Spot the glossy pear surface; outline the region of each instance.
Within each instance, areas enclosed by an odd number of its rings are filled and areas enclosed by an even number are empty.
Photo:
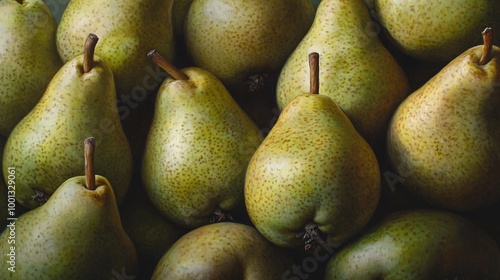
[[[493,239],[483,230],[470,221],[458,215],[449,212],[430,210],[409,210],[390,214],[371,228],[365,234],[342,249],[335,256],[331,258],[326,269],[324,280],[335,279],[462,279],[498,279],[500,275],[500,252]]]
[[[500,105],[500,78],[498,69],[500,68],[500,48],[493,46],[492,59],[485,65],[480,65],[479,60],[483,52],[483,46],[477,46],[468,50],[451,62],[422,87],[410,95],[399,107],[393,117],[389,128],[387,142],[389,157],[403,184],[412,192],[435,206],[461,211],[473,210],[490,205],[500,199],[500,115],[498,109]]]
[[[85,40],[89,33],[93,33],[100,37],[100,41],[96,48],[95,53],[101,57],[110,65],[115,77],[117,93],[121,101],[131,99],[135,102],[130,107],[137,106],[136,103],[145,100],[147,91],[156,90],[159,84],[155,79],[153,67],[146,55],[149,50],[156,49],[169,58],[173,58],[174,53],[173,32],[171,13],[173,0],[133,1],[113,1],[105,2],[97,0],[75,0],[69,2],[58,26],[56,38],[58,52],[64,62],[81,53],[81,45]]]
[[[346,114],[359,132],[371,145],[378,145],[385,137],[387,126],[395,109],[409,92],[409,85],[406,77],[398,63],[379,40],[373,27],[373,23],[367,8],[363,0],[324,0],[320,2],[312,26],[288,59],[279,76],[276,92],[278,108],[281,110],[298,95],[309,91],[309,72],[308,55],[313,52],[318,52],[321,58],[319,80],[321,93],[332,98]]]
[[[90,72],[83,74],[83,55],[79,55],[65,64],[54,76],[40,100],[30,113],[17,125],[9,136],[4,150],[3,161],[3,172],[6,177],[8,167],[16,167],[18,174],[16,181],[16,198],[23,206],[32,209],[41,204],[32,196],[36,195],[35,189],[50,195],[67,179],[84,173],[83,147],[81,143],[89,136],[95,137],[97,152],[95,170],[110,180],[119,202],[123,200],[132,176],[132,162],[130,148],[123,132],[116,108],[116,94],[111,69],[97,56],[94,60],[94,66]]]
[[[211,72],[216,76],[229,88],[246,85],[249,76],[277,71],[281,68],[287,58],[307,31],[311,24],[314,17],[314,9],[311,0],[277,0],[273,1],[261,0],[248,1],[244,0],[193,0],[185,22],[185,31],[186,45],[195,65]]]
[[[495,30],[500,30],[500,2],[495,0],[464,0],[444,1],[422,0],[372,0],[373,12],[392,45],[404,53],[417,59],[447,63],[469,48],[481,43],[481,37],[476,35],[489,25]],[[496,37],[495,44],[500,44],[500,37]]]
[[[123,230],[113,190],[109,182],[104,177],[96,175],[96,190],[90,190],[85,187],[85,176],[74,177],[64,182],[44,205],[28,212],[15,221],[15,244],[8,244],[9,231],[5,231],[0,237],[0,249],[9,253],[9,246],[15,246],[16,260],[15,272],[4,271],[2,275],[9,275],[11,279],[45,279],[49,280],[58,279],[111,279],[124,271],[129,275],[135,275],[137,268],[137,261],[135,249],[130,239]]]
[[[215,209],[232,210],[243,207],[243,191],[246,168],[251,157],[261,141],[257,127],[240,108],[220,81],[208,71],[198,68],[188,68],[182,71],[190,78],[186,80],[175,80],[167,77],[158,93],[154,118],[147,142],[142,168],[142,176],[145,188],[152,202],[161,213],[178,224],[189,227],[197,227],[209,222],[209,217]]]
[[[0,135],[8,136],[15,126],[37,103],[54,74],[58,71],[62,64],[59,58],[55,43],[56,23],[47,5],[41,0],[24,0],[22,4],[14,0],[2,0],[0,4],[0,11],[2,15],[0,22],[2,37],[0,41]]]
[[[355,129],[347,117],[329,97],[319,94],[303,94],[294,99],[282,112],[277,122],[255,153],[249,164],[246,176],[245,199],[249,217],[258,230],[269,240],[276,245],[287,247],[299,246],[304,242],[296,236],[303,231],[306,224],[314,223],[327,238],[329,243],[342,243],[351,237],[367,224],[372,216],[378,203],[380,192],[380,173],[377,160],[372,149]]]
[[[251,279],[268,280],[280,279],[284,272],[292,266],[292,261],[285,252],[269,243],[256,229],[247,225],[229,222],[210,224],[193,230],[182,237],[168,250],[158,264],[152,279],[214,279]]]

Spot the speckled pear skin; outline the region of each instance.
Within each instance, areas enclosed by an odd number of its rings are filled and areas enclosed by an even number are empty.
[[[444,1],[420,0],[373,0],[373,12],[390,43],[409,56],[423,60],[447,63],[469,48],[482,43],[481,36],[476,35],[489,25],[495,30],[500,30],[500,18],[498,14],[500,7],[500,1],[494,0],[466,0]],[[494,39],[495,44],[500,44],[500,36]]]
[[[288,57],[306,33],[310,26],[314,17],[314,7],[311,0],[256,0],[252,1],[242,0],[194,0],[187,15],[185,30],[186,45],[195,65],[209,71],[219,78],[227,88],[235,88],[246,83],[250,75],[279,71]]]
[[[54,74],[58,71],[62,64],[59,58],[55,43],[56,23],[47,5],[41,0],[25,0],[23,5],[14,0],[1,0],[0,5],[0,12],[2,16],[0,20],[2,39],[0,43],[0,134],[8,136],[14,127],[37,103]]]
[[[15,231],[16,235],[16,272],[12,273],[5,271],[3,275],[9,274],[12,280],[37,279],[79,279],[83,280],[94,279],[110,279],[114,277],[113,270],[120,274],[124,268],[128,275],[136,275],[137,269],[137,258],[134,246],[122,227],[114,193],[109,181],[100,175],[96,175],[96,190],[88,190],[85,186],[85,176],[79,176],[71,178],[64,182],[44,205],[28,212],[17,219]],[[4,252],[8,252],[11,245],[7,241],[9,232],[5,231],[0,237],[1,242],[0,247]],[[2,260],[7,260],[5,255]]]
[[[129,145],[122,129],[115,102],[116,93],[111,70],[98,56],[94,57],[94,66],[90,72],[83,74],[83,55],[79,55],[65,64],[54,76],[40,100],[32,110],[14,129],[9,136],[4,150],[3,161],[3,172],[6,177],[8,167],[16,167],[16,199],[22,205],[30,209],[38,207],[39,203],[31,198],[35,193],[34,188],[51,195],[59,185],[69,178],[84,174],[84,140],[92,135],[96,142],[95,170],[110,180],[119,203],[123,200],[129,186],[132,174],[132,158]]]
[[[268,280],[281,279],[284,272],[292,267],[292,259],[280,248],[276,247],[270,243],[253,227],[246,225],[230,222],[223,222],[203,226],[193,230],[182,237],[168,250],[158,264],[151,280],[168,279],[176,280],[195,279],[222,280],[227,279],[251,279]]]
[[[110,65],[115,77],[117,95],[131,96],[142,101],[142,90],[155,90],[154,81],[148,80],[151,74],[147,69],[153,67],[146,55],[151,49],[156,49],[166,57],[170,59],[174,59],[174,44],[171,11],[174,0],[159,0],[147,1],[143,0],[121,1],[79,0],[71,0],[64,12],[57,30],[56,38],[57,48],[63,61],[67,61],[81,53],[81,45],[85,40],[89,33],[94,33],[100,38],[99,43],[96,47],[95,53],[101,57]]]
[[[330,259],[326,269],[324,280],[337,279],[406,279],[410,280],[431,279],[500,279],[500,252],[493,239],[484,231],[468,220],[459,215],[448,212],[432,210],[410,210],[390,214],[371,228],[361,237],[342,249],[339,253]]]
[[[244,207],[243,191],[246,168],[251,157],[261,142],[258,129],[232,98],[222,83],[211,72],[198,68],[187,68],[183,70],[190,80],[175,80],[168,78],[163,82],[157,97],[155,113],[147,140],[142,167],[142,176],[145,188],[151,201],[160,212],[172,221],[185,227],[194,228],[208,223],[211,214],[217,208],[224,210],[234,210]]]
[[[183,235],[187,232],[187,229],[182,228],[168,220],[160,213],[153,206],[147,197],[146,193],[142,191],[142,185],[135,188],[131,188],[131,191],[140,189],[142,192],[132,192],[127,195],[127,200],[121,205],[120,210],[122,224],[125,231],[134,243],[137,253],[140,270],[139,272],[138,279],[150,279],[157,263],[168,249]]]
[[[314,21],[308,32],[288,59],[281,72],[278,79],[276,93],[278,107],[281,111],[293,98],[302,93],[309,92],[309,85],[310,77],[308,57],[308,53],[317,52],[321,56],[319,80],[320,93],[330,97],[339,105],[363,137],[373,146],[377,146],[385,137],[388,123],[395,109],[409,93],[409,83],[402,69],[394,58],[379,40],[376,33],[370,29],[373,25],[367,8],[363,0],[323,0],[318,7]]]
[[[371,218],[378,204],[380,193],[380,172],[377,160],[372,149],[355,129],[347,117],[328,96],[317,94],[304,94],[297,97],[284,109],[275,125],[254,154],[248,166],[245,187],[245,201],[249,217],[258,230],[269,240],[276,245],[286,247],[303,247],[303,241],[295,236],[303,231],[305,225],[312,222],[318,225],[321,232],[327,236],[329,243],[338,244],[347,240],[363,228]]]
[[[492,204],[500,199],[500,175],[498,166],[500,165],[500,115],[498,109],[500,105],[500,48],[494,46],[492,60],[482,67],[478,63],[483,51],[483,46],[477,46],[468,50],[451,62],[422,87],[410,95],[399,107],[393,117],[388,131],[387,148],[390,160],[395,169],[403,179],[403,183],[411,192],[438,207],[460,211],[467,211],[481,208]]]

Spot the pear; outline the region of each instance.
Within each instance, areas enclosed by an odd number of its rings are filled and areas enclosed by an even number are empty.
[[[62,65],[55,45],[56,23],[47,5],[41,0],[1,0],[0,5],[0,11],[2,15],[0,22],[2,37],[0,41],[0,86],[0,135],[8,136],[14,127],[37,103],[49,82]]]
[[[137,1],[126,1],[104,2],[97,0],[74,0],[69,2],[63,14],[57,29],[56,38],[57,48],[62,60],[66,62],[81,53],[80,45],[90,33],[98,34],[102,42],[96,49],[96,54],[106,61],[112,70],[115,77],[116,89],[120,100],[131,99],[138,102],[146,99],[145,91],[155,90],[155,85],[150,72],[152,68],[150,63],[144,54],[153,48],[157,49],[169,58],[173,58],[174,51],[173,31],[171,13],[173,0]]]
[[[261,142],[258,128],[236,103],[222,83],[211,73],[203,69],[195,67],[186,68],[181,71],[174,67],[158,51],[154,50],[147,55],[154,61],[172,75],[164,81],[158,93],[152,126],[148,136],[142,167],[142,178],[149,197],[157,209],[170,220],[182,226],[193,228],[209,223],[211,219],[218,220],[233,210],[237,212],[244,208],[243,188],[245,174],[249,160]]]
[[[7,176],[7,167],[16,167],[19,173],[16,179],[16,198],[20,204],[30,209],[38,207],[67,179],[81,174],[83,162],[81,142],[89,135],[95,136],[97,146],[101,151],[97,156],[96,171],[108,178],[113,187],[119,204],[123,199],[129,186],[132,173],[132,158],[130,148],[122,128],[116,107],[115,99],[116,95],[113,74],[106,62],[92,53],[99,38],[92,33],[85,42],[84,53],[65,63],[52,79],[40,100],[28,115],[19,122],[9,136],[4,150],[3,161],[3,175]]]
[[[227,1],[223,0],[193,0],[185,22],[185,35],[187,48],[195,65],[212,73],[221,80],[233,95],[250,91],[257,91],[266,80],[273,79],[281,69],[287,58],[308,30],[313,20],[315,11],[311,0],[256,0],[252,1],[242,0]]]
[[[7,254],[13,254],[14,258],[8,256],[4,258],[9,266],[9,271],[3,272],[3,276],[8,274],[10,279],[114,279],[115,275],[135,275],[137,271],[137,258],[134,245],[122,227],[113,189],[108,180],[104,176],[94,174],[94,156],[93,151],[95,147],[94,138],[87,138],[85,142],[85,176],[77,176],[70,178],[61,184],[45,204],[33,210],[10,222],[7,229],[0,236],[0,249]],[[12,230],[15,238],[10,238]]]
[[[390,160],[405,187],[414,194],[435,206],[458,211],[472,211],[491,205],[500,199],[500,175],[498,166],[500,165],[500,115],[497,109],[500,104],[500,48],[492,45],[492,29],[486,28],[483,33],[484,44],[470,48],[452,61],[423,86],[411,94],[398,108],[393,117],[388,131],[387,148]]]
[[[320,74],[321,94],[328,96],[344,111],[359,132],[373,147],[381,145],[385,137],[388,123],[396,107],[402,102],[409,92],[409,83],[401,67],[392,55],[379,40],[368,10],[363,0],[322,0],[319,5],[312,26],[288,59],[281,72],[277,84],[276,95],[278,108],[282,110],[298,95],[308,91],[309,83],[309,76],[307,55],[312,52],[317,52],[322,56],[321,63],[322,70]]]
[[[453,213],[442,211],[421,209],[395,212],[386,216],[361,237],[340,250],[328,263],[324,279],[416,279],[500,279],[500,252],[493,239],[483,230],[467,219]]]
[[[134,243],[137,252],[139,269],[139,273],[138,277],[141,279],[151,279],[151,276],[157,264],[166,251],[183,235],[187,232],[187,230],[169,221],[154,208],[141,185],[140,185],[127,195],[128,199],[120,207],[121,220],[125,231]]]
[[[223,222],[203,226],[193,230],[183,236],[167,251],[158,264],[151,279],[169,279],[173,280],[188,279],[251,279],[268,280],[280,279],[284,272],[293,265],[293,261],[283,249],[276,247],[270,243],[254,228],[247,225],[230,222]]]
[[[306,250],[315,245],[318,236],[331,245],[343,243],[361,230],[368,222],[374,213],[378,203],[380,192],[380,172],[378,162],[372,149],[366,141],[357,131],[349,119],[331,98],[321,93],[318,69],[317,52],[309,55],[311,63],[311,93],[303,93],[290,102],[281,113],[276,123],[252,157],[247,170],[245,186],[245,202],[250,219],[257,229],[271,242],[282,247],[298,247],[303,245],[302,237],[306,239]]]
[[[420,0],[372,0],[373,13],[380,24],[386,36],[391,44],[409,56],[423,60],[447,63],[469,48],[481,43],[475,34],[486,26],[490,26],[495,29],[500,29],[500,18],[498,12],[500,8],[500,2],[495,0],[466,0],[444,1]],[[494,44],[500,44],[500,40],[496,40]]]

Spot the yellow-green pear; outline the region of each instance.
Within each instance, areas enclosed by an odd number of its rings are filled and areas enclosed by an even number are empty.
[[[326,269],[324,280],[339,279],[357,279],[361,280],[382,279],[406,279],[410,280],[433,279],[500,279],[500,251],[495,242],[486,232],[464,217],[450,212],[424,209],[394,212],[384,217],[359,238],[340,250],[335,256],[331,258]]]
[[[104,176],[94,174],[94,156],[93,151],[96,147],[93,138],[87,138],[85,142],[85,176],[77,176],[70,178],[57,187],[55,192],[44,205],[28,212],[17,219],[10,221],[6,230],[0,236],[0,250],[4,252],[2,260],[5,269],[2,273],[3,279],[23,280],[28,279],[44,280],[63,279],[113,279],[118,275],[130,275],[135,276],[137,272],[137,258],[134,245],[122,227],[113,189],[108,180]]]
[[[221,80],[234,96],[236,90],[245,92],[258,90],[260,81],[265,84],[266,79],[273,79],[281,69],[286,60],[310,27],[313,19],[315,10],[311,0],[255,0],[251,1],[243,0],[193,0],[185,22],[185,31],[186,45],[195,65],[212,73]]]
[[[403,184],[410,191],[435,206],[458,211],[471,211],[491,205],[500,199],[500,115],[498,109],[500,105],[500,48],[492,45],[492,29],[488,28],[483,33],[485,40],[484,45],[479,45],[469,49],[452,61],[423,86],[411,94],[398,108],[393,117],[388,131],[387,148],[391,163],[400,177]]]
[[[115,99],[116,95],[113,74],[106,62],[93,53],[98,37],[91,33],[86,41],[82,41],[82,49],[84,53],[65,63],[52,79],[40,100],[29,114],[19,122],[9,136],[4,150],[3,161],[3,173],[6,177],[8,167],[15,167],[19,173],[16,179],[16,198],[20,204],[31,209],[38,207],[54,192],[56,188],[69,178],[82,174],[83,158],[80,156],[83,150],[81,143],[89,135],[94,135],[100,152],[97,156],[96,171],[106,177],[113,186],[118,202],[122,201],[128,188],[132,174],[132,158],[130,148],[122,128],[116,107]]]
[[[124,230],[128,234],[135,246],[137,253],[139,269],[139,273],[138,277],[141,279],[151,279],[152,274],[157,264],[166,251],[183,235],[188,231],[188,230],[168,220],[156,209],[150,201],[141,184],[132,189],[127,195],[127,199],[120,207],[121,218]]]
[[[229,212],[237,211],[244,208],[243,190],[245,174],[249,160],[261,142],[258,128],[237,104],[222,83],[212,74],[204,69],[193,67],[179,70],[174,67],[158,52],[154,50],[147,54],[173,76],[164,81],[158,92],[154,117],[147,141],[142,164],[142,176],[145,188],[151,201],[161,213],[174,222],[183,226],[193,228],[209,223],[211,219],[217,220]]]
[[[331,245],[343,243],[357,233],[368,223],[375,211],[379,200],[381,180],[379,166],[373,150],[363,137],[358,133],[349,119],[331,98],[323,94],[320,87],[318,92],[317,85],[322,83],[315,78],[311,84],[311,93],[303,93],[290,102],[281,113],[276,123],[255,153],[250,162],[247,170],[245,188],[245,201],[249,217],[259,231],[274,244],[285,247],[297,247],[303,244],[302,236],[306,238],[306,249],[310,247],[311,232],[324,237],[324,241]],[[320,76],[314,70],[311,75]]]
[[[135,1],[111,1],[105,2],[98,0],[71,0],[65,10],[57,29],[56,40],[58,51],[63,61],[67,61],[81,53],[81,44],[90,32],[98,35],[102,41],[96,49],[96,54],[106,61],[112,70],[115,77],[117,94],[120,101],[132,100],[129,109],[135,109],[138,103],[146,99],[147,92],[154,90],[159,86],[154,80],[156,73],[151,74],[152,66],[150,62],[144,54],[153,48],[158,50],[171,59],[174,54],[174,46],[172,20],[171,13],[173,0]]]
[[[0,44],[0,134],[8,136],[16,124],[33,108],[40,98],[49,82],[62,65],[55,45],[56,23],[47,5],[41,0],[1,0],[0,5],[0,28],[2,36]]]
[[[247,225],[231,222],[223,222],[219,223],[206,225],[193,230],[181,237],[165,254],[159,262],[151,279],[155,280],[166,279],[172,280],[201,279],[222,280],[231,279],[249,279],[269,280],[282,279],[282,275],[293,265],[293,261],[286,251],[271,244],[253,227]]]
[[[278,107],[281,111],[298,95],[309,91],[309,75],[307,55],[314,51],[321,54],[320,93],[329,97],[344,111],[361,135],[373,146],[379,146],[385,138],[387,126],[395,109],[409,93],[409,84],[405,74],[396,60],[380,41],[367,7],[362,0],[322,0],[318,6],[314,21],[308,32],[288,59],[279,76],[276,93]]]
[[[385,36],[392,45],[407,55],[418,59],[443,63],[447,63],[471,47],[481,43],[481,39],[474,35],[489,26],[495,29],[500,29],[500,1],[494,0],[463,0],[445,1],[423,0],[371,0],[373,9],[372,13],[381,26]],[[500,44],[500,40],[496,39],[495,44]]]

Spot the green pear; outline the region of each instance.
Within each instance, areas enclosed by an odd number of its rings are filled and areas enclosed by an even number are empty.
[[[230,222],[224,222],[202,226],[193,230],[183,236],[167,251],[158,264],[151,280],[162,279],[180,280],[189,279],[209,279],[213,280],[238,279],[251,279],[268,280],[280,279],[284,272],[293,265],[292,259],[283,249],[276,247],[270,243],[254,228],[247,225]]]
[[[3,174],[7,177],[7,167],[14,167],[19,171],[16,180],[16,198],[20,204],[31,209],[38,207],[49,196],[67,179],[82,174],[83,158],[80,156],[83,148],[81,142],[89,135],[95,135],[96,145],[101,152],[97,155],[96,171],[109,179],[114,189],[118,202],[122,201],[130,183],[132,172],[132,160],[130,148],[122,128],[116,107],[115,98],[116,93],[112,71],[105,61],[92,54],[98,39],[93,33],[85,43],[84,53],[65,63],[52,79],[40,100],[28,115],[19,122],[9,136],[4,150],[3,161]]]
[[[495,30],[500,30],[500,19],[498,11],[500,10],[500,1],[494,0],[464,0],[444,1],[422,0],[373,0],[373,13],[383,29],[387,38],[397,48],[409,56],[424,60],[448,63],[463,52],[481,42],[475,35],[487,26],[492,26]],[[500,44],[500,40],[496,40],[494,44]]]
[[[435,206],[458,211],[471,211],[491,205],[500,199],[500,174],[497,169],[500,164],[500,115],[497,109],[500,104],[499,70],[500,66],[500,48],[492,45],[492,30],[488,28],[483,33],[486,43],[471,48],[453,60],[422,87],[411,94],[398,108],[393,117],[388,131],[387,148],[390,160],[405,187],[413,193]]]
[[[290,102],[281,113],[276,123],[253,156],[248,166],[245,185],[245,201],[249,217],[259,231],[274,244],[285,247],[296,247],[303,244],[302,237],[312,237],[310,231],[326,236],[326,241],[331,244],[341,244],[360,231],[368,222],[374,213],[379,200],[381,180],[379,166],[373,150],[357,131],[346,115],[331,98],[321,93],[317,86],[321,82],[316,78],[311,80],[311,93],[303,93]],[[319,76],[316,70],[311,72],[311,76]],[[306,249],[313,245],[307,239]],[[309,58],[315,58],[312,53]]]
[[[62,65],[55,45],[56,23],[47,5],[41,0],[1,0],[0,5],[0,11],[2,15],[0,22],[2,37],[0,41],[0,86],[0,134],[8,136],[14,127],[37,103],[49,82]]]
[[[274,76],[274,72],[279,72],[288,57],[308,30],[313,20],[315,11],[311,0],[277,0],[273,1],[261,0],[248,1],[244,0],[227,1],[223,0],[194,0],[189,10],[185,24],[185,35],[187,47],[195,65],[212,73],[221,80],[226,87],[234,94],[236,89],[243,88],[245,92],[258,90],[260,83],[265,83],[267,75]]]
[[[113,189],[108,180],[104,176],[94,174],[94,155],[95,143],[93,138],[87,138],[85,142],[85,176],[75,176],[63,182],[45,204],[23,215],[16,220],[10,221],[6,229],[0,236],[0,251],[7,252],[4,256],[4,263],[8,264],[8,270],[3,275],[9,274],[10,279],[110,279],[114,279],[115,275],[135,275],[137,271],[137,258],[134,245],[122,227]]]
[[[103,41],[96,49],[96,54],[106,61],[112,70],[115,77],[117,94],[122,101],[129,99],[139,102],[145,99],[146,91],[155,90],[156,86],[151,77],[151,64],[144,54],[153,48],[157,49],[172,59],[174,54],[174,45],[171,12],[173,0],[137,1],[119,1],[105,2],[98,0],[72,0],[65,9],[58,27],[56,37],[57,49],[63,61],[67,61],[81,53],[81,44],[89,33],[96,33]],[[133,104],[131,110],[138,104]]]
[[[169,221],[155,209],[140,184],[136,189],[127,195],[128,199],[121,205],[120,210],[121,218],[124,229],[134,243],[137,252],[139,268],[140,279],[150,279],[156,265],[167,250],[183,235],[187,232],[187,230]]]
[[[467,219],[449,212],[422,209],[395,212],[385,217],[370,229],[361,237],[340,250],[335,256],[331,258],[327,266],[324,279],[409,279],[500,279],[500,252],[494,241],[487,233]]]
[[[344,111],[361,135],[373,146],[378,146],[385,138],[387,126],[395,109],[409,93],[409,83],[401,67],[392,55],[379,40],[368,10],[363,0],[323,0],[319,4],[313,24],[294,51],[289,57],[280,74],[277,84],[276,95],[278,107],[281,111],[298,95],[309,91],[309,76],[307,55],[312,52],[317,52],[322,56],[321,63],[320,83],[321,93],[331,98]]]
[[[173,76],[164,81],[158,92],[154,117],[147,141],[142,167],[142,178],[149,197],[157,209],[170,220],[183,226],[192,228],[207,224],[213,218],[218,219],[232,210],[239,211],[244,205],[243,191],[245,174],[249,160],[261,142],[258,128],[237,104],[222,83],[211,73],[203,69],[194,67],[186,68],[181,71],[172,66],[159,52],[153,50],[148,54],[152,59]]]

